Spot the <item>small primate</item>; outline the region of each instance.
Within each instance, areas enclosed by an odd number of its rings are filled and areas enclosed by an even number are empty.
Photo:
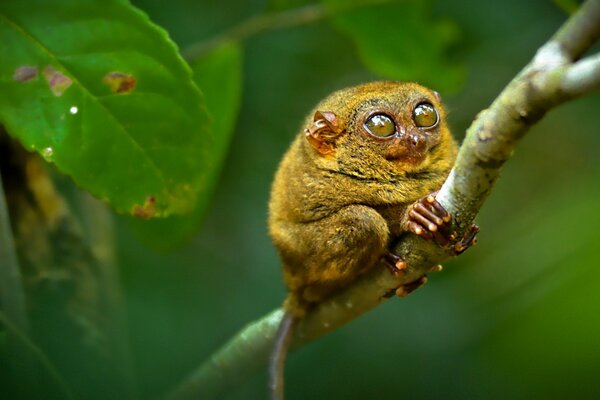
[[[273,399],[283,399],[283,368],[288,345],[297,322],[312,307],[351,283],[380,260],[394,272],[400,271],[406,267],[406,262],[391,252],[390,248],[402,234],[409,232],[431,240],[455,254],[462,252],[472,244],[478,229],[474,226],[464,237],[458,238],[448,228],[453,217],[435,200],[435,195],[446,178],[455,160],[457,146],[446,124],[444,109],[437,93],[415,83],[393,82],[373,82],[335,92],[318,104],[284,156],[274,179],[269,206],[269,232],[280,256],[288,295],[283,306],[285,313],[277,335],[270,366],[270,390]],[[404,294],[419,286],[417,282],[397,291]]]

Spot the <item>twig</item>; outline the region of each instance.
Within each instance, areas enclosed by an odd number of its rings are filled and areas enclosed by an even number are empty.
[[[336,14],[342,13],[350,10],[362,7],[391,2],[393,0],[361,0],[339,5],[335,7],[319,4],[315,4],[293,9],[253,16],[237,25],[233,27],[229,30],[216,36],[193,44],[183,49],[182,53],[184,57],[188,62],[192,62],[224,43],[233,41],[238,42],[244,41],[260,33],[271,30],[275,30],[310,24],[324,19]]]
[[[600,36],[600,0],[588,0],[538,52],[532,61],[507,86],[488,109],[479,114],[468,130],[453,170],[436,198],[455,216],[455,226],[459,233],[469,227],[490,192],[502,166],[511,156],[519,141],[531,126],[541,119],[545,113],[559,104],[590,92],[599,87],[600,63],[597,55],[578,61],[581,56]],[[410,266],[405,276],[395,277],[384,268],[374,268],[356,283],[311,311],[299,325],[293,342],[296,347],[336,329],[385,301],[389,294],[401,285],[412,282],[428,272],[429,267],[449,258],[439,248],[415,236],[409,236],[396,245],[395,252],[406,260]],[[276,330],[283,313],[278,310],[242,330],[174,391],[169,398],[173,400],[216,398],[221,393],[249,374],[252,369],[265,363]]]

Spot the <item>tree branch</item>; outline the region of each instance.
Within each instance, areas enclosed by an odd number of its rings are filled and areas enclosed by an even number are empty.
[[[504,89],[489,108],[480,113],[469,128],[453,169],[437,196],[438,201],[455,217],[454,226],[460,234],[469,227],[489,194],[499,174],[500,168],[511,156],[520,140],[531,126],[541,119],[547,111],[566,101],[589,93],[599,87],[600,63],[598,55],[576,62],[600,36],[600,0],[588,0],[538,52],[534,58]],[[408,262],[409,267],[402,277],[393,276],[384,268],[374,268],[357,282],[309,312],[299,325],[293,343],[294,348],[336,329],[382,303],[400,286],[414,281],[427,273],[430,268],[449,257],[436,246],[411,234],[395,245],[395,252]],[[180,400],[196,398],[214,398],[246,377],[252,369],[265,364],[276,331],[283,314],[281,310],[277,310],[247,326],[185,380],[168,396],[172,400]]]

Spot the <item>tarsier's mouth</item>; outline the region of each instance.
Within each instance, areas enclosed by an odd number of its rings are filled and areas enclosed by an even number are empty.
[[[400,151],[390,152],[385,155],[386,160],[390,161],[397,162],[404,164],[414,165],[415,166],[420,164],[424,161],[427,156],[427,152],[421,152],[412,150],[414,151]]]
[[[395,137],[384,152],[384,156],[387,160],[392,161],[399,160],[411,164],[418,164],[422,162],[426,156],[428,149],[427,142],[417,135],[411,134],[404,134],[399,136]]]
[[[417,157],[409,157],[403,160],[405,164],[409,164],[415,166],[415,167],[421,165],[423,162],[426,156],[424,154],[423,156]]]

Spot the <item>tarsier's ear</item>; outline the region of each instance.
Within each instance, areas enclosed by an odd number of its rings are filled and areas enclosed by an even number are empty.
[[[322,155],[330,155],[334,153],[335,145],[335,139],[344,132],[343,131],[336,116],[333,112],[325,112],[317,111],[314,116],[314,122],[305,131],[306,137],[309,143]]]

